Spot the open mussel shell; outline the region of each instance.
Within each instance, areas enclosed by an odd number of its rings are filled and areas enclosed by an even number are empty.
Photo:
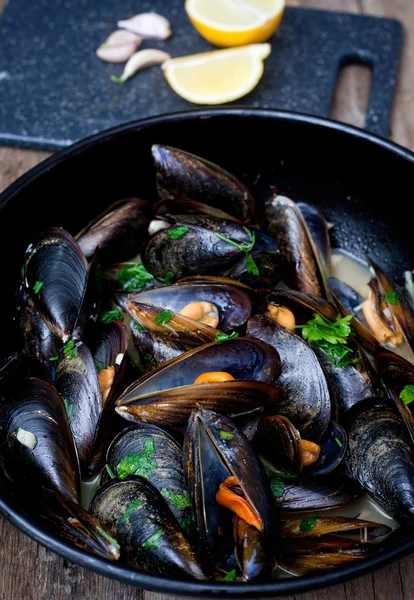
[[[244,252],[237,247],[221,239],[217,235],[221,235],[239,244],[249,245],[251,238],[244,228],[236,222],[200,215],[178,215],[174,217],[174,225],[157,233],[151,238],[144,251],[142,257],[143,262],[147,270],[160,280],[164,280],[168,273],[173,273],[176,279],[198,274],[216,274],[219,269],[226,268],[243,256]],[[173,240],[171,234],[179,226],[184,226],[188,230],[178,239]]]
[[[157,191],[161,201],[167,198],[184,197],[204,203],[208,198],[208,203],[225,211],[244,222],[254,222],[256,215],[256,203],[247,188],[233,175],[211,162],[187,152],[167,146],[152,145],[152,153],[156,170]]]
[[[128,476],[137,474],[144,476],[157,488],[166,501],[174,515],[179,519],[185,519],[191,516],[189,499],[185,485],[183,467],[183,450],[176,440],[161,428],[147,424],[142,424],[130,427],[120,433],[113,441],[107,452],[107,463],[117,478],[121,480]]]
[[[245,581],[252,581],[265,578],[271,575],[272,569],[275,565],[275,561],[269,560],[268,549],[264,541],[262,533],[236,515],[233,519],[233,529],[235,554],[242,580]]]
[[[74,502],[55,491],[44,489],[40,500],[36,498],[29,500],[36,510],[36,514],[45,521],[45,526],[52,529],[55,534],[77,547],[90,553],[112,561],[118,560],[120,556],[119,544],[112,537],[109,530],[93,516]]]
[[[205,284],[214,285],[228,285],[239,288],[248,296],[255,311],[264,310],[265,306],[264,297],[264,291],[254,289],[246,284],[234,279],[227,277],[208,275],[195,275],[193,276],[185,277],[176,282],[176,285],[185,285],[189,284],[194,285],[201,285]]]
[[[124,199],[117,202],[106,209],[77,234],[76,238],[83,253],[88,258],[92,257],[98,247],[99,249],[99,257],[101,262],[107,264],[126,260],[138,254],[145,243],[147,230],[149,222],[149,205],[147,201],[136,199]]]
[[[303,463],[300,443],[301,439],[299,432],[287,418],[281,415],[266,415],[260,420],[256,434],[254,438],[254,443],[258,453],[278,471],[293,473],[300,473],[303,468]]]
[[[6,476],[19,486],[32,492],[43,487],[51,488],[78,503],[80,496],[79,467],[75,446],[67,419],[64,403],[54,387],[44,381],[34,378],[28,378],[16,383],[13,395],[3,399],[1,410],[1,462]]]
[[[137,476],[123,481],[111,481],[98,490],[91,505],[91,513],[109,529],[120,545],[121,555],[131,567],[163,577],[206,579],[195,556],[194,551],[164,499],[156,488],[144,478]]]
[[[150,289],[130,296],[128,301],[154,305],[178,313],[189,304],[195,302],[207,302],[215,306],[219,312],[219,322],[216,328],[226,333],[230,333],[246,323],[251,313],[251,303],[248,297],[241,289],[234,286],[215,284],[216,285],[202,284],[195,285],[187,284],[177,285]]]
[[[116,376],[128,347],[128,333],[126,327],[118,320],[116,319],[107,324],[102,324],[95,330],[92,342],[91,349],[96,370],[98,374],[98,380],[101,392],[103,406],[108,397]]]
[[[304,324],[313,317],[313,314],[316,313],[328,320],[335,321],[338,314],[337,310],[331,303],[324,299],[316,296],[299,291],[276,289],[267,295],[267,303],[279,306],[283,306],[291,310],[295,317],[297,324]]]
[[[413,352],[414,352],[414,313],[410,305],[401,293],[397,293],[394,287],[381,267],[371,259],[369,259],[370,265],[374,272],[377,279],[379,290],[385,303],[391,314],[396,320],[401,328],[405,339]],[[394,301],[390,302],[386,299],[392,294]]]
[[[414,452],[411,439],[400,415],[381,400],[371,399],[360,403],[348,412],[348,451],[346,457],[347,466],[351,475],[372,498],[380,506],[390,515],[399,521],[412,525],[414,521]]]
[[[259,339],[274,347],[280,355],[282,370],[277,382],[281,389],[282,398],[277,407],[277,413],[287,417],[296,427],[304,438],[317,442],[321,439],[327,428],[331,415],[331,405],[328,385],[322,368],[312,348],[302,339],[294,333],[263,316],[256,316],[248,321],[247,334],[253,338]]]
[[[230,419],[210,410],[200,409],[193,412],[188,423],[184,447],[184,463],[186,467],[186,478],[198,529],[204,540],[209,551],[212,562],[220,568],[228,570],[234,563],[234,532],[239,536],[242,532],[233,529],[233,515],[228,509],[217,502],[216,495],[221,485],[230,477],[236,480],[242,496],[255,513],[260,526],[255,539],[259,541],[259,547],[267,548],[267,552],[262,550],[263,570],[271,569],[278,534],[277,519],[270,487],[263,468],[250,443]],[[253,577],[253,569],[249,576]],[[251,541],[245,541],[249,546]]]
[[[349,313],[355,316],[356,312],[361,309],[361,306],[364,301],[364,298],[350,286],[340,279],[330,277],[327,281],[330,290]]]
[[[316,462],[306,468],[306,474],[313,476],[321,476],[329,474],[340,465],[345,455],[347,447],[347,436],[344,428],[335,422],[331,421],[320,443],[320,453]]]
[[[138,361],[136,365],[144,372],[154,369],[167,362],[181,355],[190,350],[190,346],[175,342],[169,338],[156,334],[139,325],[135,321],[131,321],[131,329],[132,337],[135,349],[138,354]]]
[[[309,234],[317,250],[317,255],[320,262],[320,267],[325,281],[329,277],[332,270],[331,257],[331,249],[328,224],[322,212],[314,206],[304,202],[298,202],[297,205],[301,212],[306,223]]]
[[[302,519],[297,519],[289,521],[282,526],[282,537],[285,539],[296,539],[310,537],[318,537],[331,534],[348,533],[354,534],[355,540],[360,542],[369,540],[386,535],[391,532],[391,528],[383,524],[360,519],[340,516],[318,516]]]
[[[267,203],[265,211],[266,231],[274,236],[280,251],[284,257],[286,264],[285,281],[291,288],[318,296],[324,296],[328,293],[325,285],[324,278],[316,247],[312,240],[302,214],[295,202],[283,196],[276,196]]]
[[[328,571],[351,565],[367,558],[375,552],[375,548],[366,546],[344,547],[342,542],[336,549],[329,546],[325,549],[320,549],[315,542],[315,548],[308,554],[300,553],[288,555],[284,555],[280,562],[281,568],[292,574],[299,575],[309,575]]]
[[[236,222],[241,222],[233,216],[223,211],[216,207],[200,202],[186,198],[174,197],[176,198],[165,198],[154,205],[153,210],[153,215],[160,218],[167,217],[170,215],[183,214],[191,214],[206,215],[235,221]]]
[[[25,276],[25,286],[32,296],[36,308],[53,333],[65,343],[70,339],[79,318],[87,285],[88,275],[88,268],[86,260],[78,244],[70,234],[61,228],[51,228],[39,236],[34,243],[30,244],[26,251]]]
[[[69,424],[75,441],[82,472],[88,467],[95,433],[102,409],[102,397],[95,365],[91,352],[85,344],[78,342],[74,347],[76,351],[75,355],[68,354],[67,356],[62,355],[58,363],[55,380],[55,387],[64,400]]]
[[[226,272],[226,277],[239,281],[247,285],[272,289],[281,281],[284,279],[285,267],[285,261],[283,256],[279,251],[269,250],[262,250],[258,249],[251,252],[250,256],[254,261],[258,270],[258,274],[252,273],[247,267],[246,257],[242,257],[231,269]]]
[[[389,396],[394,400],[411,436],[414,444],[414,408],[413,403],[405,404],[400,396],[406,385],[414,386],[414,365],[399,355],[385,349],[383,349],[375,355],[375,364],[379,374],[387,389]]]

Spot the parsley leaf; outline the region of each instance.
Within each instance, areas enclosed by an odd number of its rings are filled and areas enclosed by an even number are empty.
[[[103,362],[98,360],[99,359],[94,359],[95,368],[96,368],[98,374],[102,371],[104,367],[104,363]]]
[[[182,517],[177,520],[184,531],[189,537],[193,537],[196,535],[197,531],[196,523],[194,518],[191,514],[190,516]]]
[[[141,332],[148,332],[149,330],[145,327],[136,322],[133,322],[133,328],[138,331]]]
[[[120,285],[123,291],[128,291],[133,292],[142,290],[146,285],[154,279],[154,276],[146,270],[143,264],[139,263],[132,263],[134,264],[129,264],[119,270],[116,276],[116,280]]]
[[[172,240],[177,240],[184,236],[184,235],[190,231],[188,227],[183,226],[181,227],[177,227],[173,229],[166,229],[165,232],[168,236],[169,235]]]
[[[234,339],[238,337],[239,337],[239,333],[235,332],[230,333],[232,334],[227,334],[219,332],[218,332],[215,337],[214,341],[217,342],[226,341],[230,339]]]
[[[163,534],[163,530],[159,528],[159,530],[149,537],[141,544],[143,549],[145,550],[154,549],[158,549],[161,543],[161,539]]]
[[[75,344],[74,340],[71,340],[67,342],[63,348],[63,352],[64,356],[70,359],[73,359],[78,357],[78,349]]]
[[[296,478],[296,476],[289,473],[281,473],[277,474],[272,471],[268,471],[267,473],[272,493],[275,498],[283,498],[285,491],[285,486],[284,479]]]
[[[121,515],[120,522],[121,524],[125,523],[128,518],[133,511],[137,508],[143,505],[143,501],[142,501],[138,499],[135,500],[129,504],[122,516]]]
[[[407,405],[411,404],[414,400],[414,385],[406,385],[402,391],[401,392],[399,398],[403,401],[405,405]]]
[[[111,479],[115,479],[115,476],[109,464],[105,464],[105,468],[108,474]]]
[[[251,254],[246,254],[245,260],[246,268],[247,272],[253,275],[258,276],[260,275],[259,270]]]
[[[300,522],[299,527],[300,531],[305,532],[309,532],[313,530],[317,523],[319,516],[313,516],[315,517],[303,518]]]
[[[99,316],[99,321],[104,324],[108,324],[117,319],[118,320],[122,322],[124,321],[124,314],[114,303],[112,311],[108,311],[101,313],[100,318]]]
[[[185,489],[182,494],[176,494],[169,490],[164,488],[161,491],[162,496],[168,500],[179,510],[183,510],[191,506],[190,498],[188,493]]]
[[[391,305],[397,305],[399,301],[399,294],[395,292],[391,292],[386,294],[385,295],[384,293],[382,297],[384,301]]]
[[[52,356],[54,357],[50,357],[49,360],[50,361],[56,361],[60,358],[57,356]]]
[[[154,318],[154,323],[157,325],[163,326],[170,330],[176,337],[179,337],[177,333],[168,323],[170,321],[174,318],[174,314],[171,310],[167,309],[166,309],[157,314]]]
[[[67,415],[67,416],[69,423],[72,417],[73,409],[73,405],[68,403],[68,401],[63,397],[62,397]]]
[[[24,277],[25,273],[25,268],[23,265],[21,268],[21,277]]]
[[[40,290],[44,284],[44,282],[40,281],[36,281],[33,287],[33,290],[35,294],[37,294],[41,291]]]
[[[163,283],[167,285],[171,285],[173,280],[175,277],[174,273],[170,272],[172,271],[167,271],[163,279],[162,278]]]
[[[120,548],[120,546],[116,539],[112,537],[105,531],[99,526],[96,527],[96,528],[98,532],[112,544],[115,548],[119,550]]]
[[[223,582],[234,581],[236,578],[236,569],[234,569],[229,572],[223,577],[218,580],[221,581],[225,581]]]
[[[333,438],[335,439],[335,441],[339,447],[342,447],[343,445],[341,441],[338,437]]]
[[[234,437],[234,435],[232,433],[224,431],[220,431],[220,438],[224,440],[227,439],[233,439]]]
[[[157,462],[149,457],[155,452],[154,445],[154,438],[150,438],[145,441],[143,450],[141,454],[130,454],[124,457],[117,466],[118,479],[122,480],[131,475],[138,475],[150,480],[154,470],[158,467]]]
[[[302,336],[309,343],[317,347],[329,358],[336,368],[342,367],[348,365],[354,365],[361,361],[351,359],[352,349],[346,345],[348,338],[352,332],[349,323],[352,318],[352,314],[332,322],[326,319],[317,313],[313,313],[313,319],[309,320],[307,324],[296,326],[297,329],[302,329]]]
[[[241,251],[245,253],[246,267],[247,272],[256,276],[260,275],[259,274],[259,270],[254,260],[250,254],[255,244],[255,233],[244,227],[244,229],[248,235],[250,240],[249,244],[240,244],[218,233],[215,234],[220,240],[225,242],[236,247]]]

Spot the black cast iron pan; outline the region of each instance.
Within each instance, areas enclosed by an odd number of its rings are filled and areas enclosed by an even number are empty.
[[[276,186],[279,193],[320,206],[333,224],[333,243],[363,259],[367,252],[385,266],[390,275],[401,283],[404,271],[414,267],[414,243],[413,226],[410,220],[414,174],[414,154],[387,141],[360,130],[332,121],[279,111],[225,108],[193,111],[157,117],[120,126],[82,141],[56,154],[20,178],[0,196],[0,239],[2,291],[0,297],[2,332],[0,339],[0,356],[14,349],[13,321],[14,291],[24,250],[35,232],[50,226],[61,226],[74,233],[94,215],[119,198],[133,196],[152,199],[155,193],[150,148],[153,143],[169,144],[198,154],[223,166],[243,179],[251,189],[259,202],[269,194],[271,185]],[[287,579],[265,584],[200,583],[168,580],[138,572],[91,556],[59,540],[32,517],[4,482],[0,487],[0,510],[7,519],[34,539],[75,563],[124,582],[152,590],[180,595],[250,597],[298,594],[312,589],[342,582],[371,571],[414,550],[414,534],[405,529],[390,536],[383,552],[354,566],[310,577]]]

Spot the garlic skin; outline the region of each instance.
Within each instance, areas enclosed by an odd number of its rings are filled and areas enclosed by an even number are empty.
[[[169,21],[164,17],[155,13],[152,12],[148,13],[141,13],[127,20],[118,21],[117,25],[119,28],[124,29],[137,34],[144,39],[149,39],[164,40],[169,38],[172,33]]]
[[[142,42],[142,38],[133,32],[122,30],[117,30],[111,34],[103,44],[97,49],[96,54],[102,61],[113,63],[125,63],[139,48]]]
[[[111,80],[118,83],[124,82],[141,70],[154,65],[163,63],[171,58],[169,54],[160,50],[154,49],[145,49],[137,52],[130,58],[125,66],[123,73],[121,77],[111,76]]]

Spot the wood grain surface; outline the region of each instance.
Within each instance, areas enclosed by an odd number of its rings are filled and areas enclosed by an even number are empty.
[[[0,600],[70,600],[164,600],[164,596],[136,589],[97,575],[67,562],[29,539],[0,517]],[[392,122],[392,140],[414,150],[414,37],[414,0],[288,0],[288,5],[338,10],[396,18],[403,22],[405,29],[404,52]],[[345,584],[295,597],[296,600],[414,600],[414,556],[410,556],[375,573]],[[363,125],[369,85],[369,72],[363,67],[352,66],[344,70],[339,77],[336,96],[332,108],[333,117],[359,126]],[[0,147],[0,191],[29,169],[46,158],[49,153]],[[0,0],[0,13],[7,1]]]

